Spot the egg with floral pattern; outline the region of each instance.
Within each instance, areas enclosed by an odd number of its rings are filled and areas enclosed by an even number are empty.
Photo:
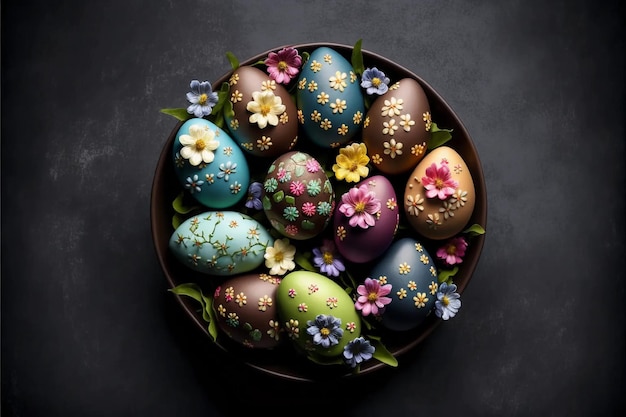
[[[363,129],[362,138],[368,149],[368,154],[376,168],[383,173],[393,175],[407,172],[414,168],[424,156],[430,135],[429,130],[431,126],[430,105],[424,90],[416,80],[411,78],[404,78],[389,87],[388,91],[376,99],[368,110]]]
[[[218,328],[231,339],[248,348],[271,349],[277,346],[284,340],[284,336],[277,313],[276,292],[280,282],[280,278],[264,274],[252,274],[239,275],[228,279],[215,289],[212,306],[214,310]]]
[[[263,190],[261,199],[264,211],[273,228],[286,237],[297,240],[304,240],[312,238],[321,233],[329,224],[334,208],[334,192],[330,181],[317,159],[306,153],[298,151],[291,151],[277,158],[269,167],[263,185]]]
[[[177,260],[193,270],[207,275],[224,276],[229,276],[251,271],[264,263],[265,248],[273,245],[274,240],[267,229],[259,222],[246,214],[234,211],[208,211],[189,218],[179,225],[170,237],[169,248]]]
[[[475,189],[472,176],[467,165],[458,152],[447,146],[441,146],[430,151],[411,173],[405,186],[403,206],[407,221],[411,227],[421,235],[429,239],[440,240],[452,237],[463,231],[468,224],[474,209],[475,201]]]
[[[245,197],[250,181],[250,176],[248,164],[243,152],[234,140],[223,130],[210,121],[200,118],[193,118],[184,122],[180,127],[173,142],[173,163],[176,176],[183,187],[193,198],[207,208],[216,209],[222,209],[232,206]]]
[[[404,331],[413,329],[420,325],[432,311],[435,305],[438,284],[437,269],[433,259],[422,244],[413,238],[406,237],[396,241],[370,271],[369,277],[377,281],[381,284],[391,284],[391,292],[386,296],[391,298],[391,302],[385,306],[384,310],[380,316],[382,325],[386,328],[393,331]]]
[[[394,188],[391,182],[385,177],[381,175],[374,175],[358,183],[343,195],[338,202],[333,221],[335,245],[340,254],[346,259],[352,262],[361,263],[372,261],[386,251],[393,241],[399,222],[399,208]],[[359,221],[357,217],[369,217],[369,222],[365,220]]]
[[[245,152],[253,156],[266,157],[275,157],[292,149],[297,141],[299,128],[296,105],[289,93],[284,86],[271,79],[264,71],[252,66],[241,66],[233,71],[229,79],[229,103],[232,107],[234,113],[225,112],[225,119],[226,125],[231,134]]]
[[[297,85],[296,100],[300,121],[307,139],[324,148],[335,147],[348,142],[360,132],[365,114],[364,100],[358,77],[349,61],[334,49],[327,47],[320,47],[312,51],[299,76]]]
[[[360,316],[355,309],[352,298],[341,286],[331,279],[323,275],[309,271],[302,270],[289,273],[282,279],[277,292],[278,314],[285,332],[285,337],[291,340],[296,347],[307,353],[327,357],[336,357],[341,355],[345,346],[351,341],[360,336],[362,329]]]

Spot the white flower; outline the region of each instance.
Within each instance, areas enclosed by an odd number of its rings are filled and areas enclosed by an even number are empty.
[[[189,127],[189,134],[184,134],[179,137],[179,141],[184,147],[180,150],[180,154],[183,158],[188,159],[191,165],[196,166],[203,162],[208,164],[214,160],[214,155],[213,151],[217,149],[219,145],[219,141],[215,140],[215,133],[205,125],[199,124],[194,124]]]
[[[285,112],[286,106],[282,104],[282,100],[279,96],[275,96],[271,90],[266,90],[262,92],[256,91],[252,93],[253,101],[248,102],[246,109],[253,113],[249,118],[249,123],[257,123],[258,127],[262,129],[266,127],[268,123],[273,126],[277,125],[279,121],[278,116]]]
[[[270,268],[269,273],[271,275],[282,275],[289,271],[293,270],[295,267],[295,263],[293,260],[297,249],[289,243],[289,239],[284,238],[275,240],[273,247],[267,247],[264,255],[266,267]]]

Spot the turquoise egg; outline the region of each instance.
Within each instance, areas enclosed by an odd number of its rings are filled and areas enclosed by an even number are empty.
[[[266,228],[253,218],[240,212],[230,211],[208,211],[185,220],[174,232],[169,239],[169,247],[171,251],[178,260],[190,268],[201,273],[220,276],[228,276],[251,271],[264,263],[265,248],[273,245],[274,240]]]
[[[365,114],[364,98],[360,85],[360,80],[349,61],[336,51],[328,47],[321,47],[314,50],[303,67],[298,79],[296,99],[298,109],[301,113],[301,122],[307,139],[322,147],[336,147],[350,141],[361,129]]]
[[[419,326],[434,309],[438,284],[437,269],[433,259],[422,244],[417,240],[407,237],[395,241],[386,253],[371,270],[369,277],[379,280],[381,284],[392,284],[392,289],[388,297],[392,298],[391,303],[387,304],[381,318],[381,323],[385,328],[395,331],[411,330]]]
[[[217,209],[227,208],[239,202],[247,193],[250,180],[249,167],[242,150],[234,140],[223,130],[210,121],[200,118],[192,118],[183,123],[176,135],[173,145],[173,162],[177,178],[186,191],[197,201],[208,208]]]

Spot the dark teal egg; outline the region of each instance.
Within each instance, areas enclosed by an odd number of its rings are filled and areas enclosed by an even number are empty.
[[[297,89],[297,108],[301,112],[300,119],[307,139],[322,147],[337,147],[350,141],[361,129],[365,114],[364,98],[360,85],[360,80],[349,61],[336,51],[328,47],[320,47],[313,51],[303,67],[298,80]]]

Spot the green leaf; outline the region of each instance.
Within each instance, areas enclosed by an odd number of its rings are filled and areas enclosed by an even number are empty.
[[[302,52],[301,56],[302,58],[302,63],[303,65],[307,63],[310,57],[310,53],[306,52]]]
[[[438,281],[441,283],[445,282],[449,284],[452,283],[452,277],[455,276],[459,269],[457,265],[451,270],[440,270],[438,274]]]
[[[226,52],[227,59],[228,59],[233,70],[237,69],[239,66],[239,62],[238,60],[233,53],[229,51],[230,52]]]
[[[363,57],[361,47],[362,43],[362,39],[359,39],[354,46],[352,51],[351,62],[353,69],[357,75],[362,75],[364,71]]]
[[[176,213],[183,214],[187,214],[200,207],[201,206],[195,205],[191,206],[186,204],[185,193],[184,191],[181,191],[172,203],[172,206]]]
[[[430,130],[431,136],[427,146],[428,149],[431,150],[444,144],[449,141],[452,137],[451,133],[453,129],[442,129],[438,127],[436,123],[432,122]]]
[[[172,116],[181,121],[185,121],[191,118],[193,116],[187,112],[186,108],[164,108],[166,109],[161,109],[160,112],[168,115]]]
[[[200,288],[197,284],[193,283],[183,283],[173,288],[168,290],[169,291],[175,293],[173,294],[188,296],[201,303],[203,303],[202,292]]]
[[[317,272],[317,271],[314,266],[313,266],[309,260],[308,255],[310,255],[309,251],[305,254],[297,250],[296,254],[295,259],[294,258],[295,263],[304,269],[308,271]]]
[[[369,337],[371,343],[375,348],[375,352],[373,353],[373,357],[381,362],[393,367],[397,367],[398,363],[397,359],[391,354],[378,337]]]
[[[481,235],[486,233],[485,229],[480,225],[478,224],[474,224],[467,229],[462,232],[468,234],[471,236]]]
[[[231,118],[231,119],[234,118],[235,115],[233,107],[233,103],[229,100],[226,100],[223,107],[223,113],[224,117]]]

